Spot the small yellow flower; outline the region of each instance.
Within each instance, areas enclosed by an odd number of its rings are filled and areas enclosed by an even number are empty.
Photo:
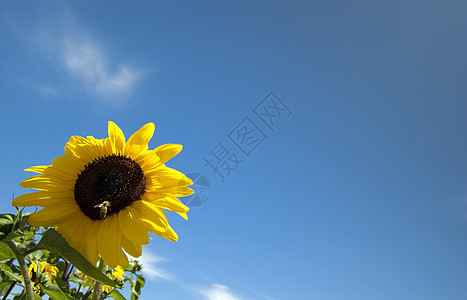
[[[37,273],[37,267],[38,267],[36,263],[35,262],[31,262],[31,263],[28,269],[29,274],[31,278],[35,275],[33,272]]]
[[[52,283],[52,276],[56,277],[58,273],[58,268],[43,261],[39,263],[39,268],[41,272],[47,275],[49,275],[48,284]],[[29,265],[28,271],[31,281],[31,283],[35,289],[35,290],[38,294],[40,291],[40,287],[39,285],[35,286],[36,279],[37,281],[38,266],[35,262],[31,262],[30,267]]]
[[[46,274],[49,275],[53,275],[55,278],[57,275],[59,270],[58,269],[58,268],[52,265],[48,264],[45,262],[40,262],[40,268],[41,272]]]
[[[114,280],[117,279],[122,279],[125,275],[124,270],[121,266],[117,266],[113,272],[110,278]]]
[[[113,280],[118,279],[122,279],[125,275],[124,270],[121,266],[117,266],[110,277]],[[93,282],[93,279],[87,276],[82,272],[79,269],[77,272],[77,276],[82,280],[86,282],[91,283]],[[102,290],[105,292],[109,293],[111,292],[113,288],[112,287],[107,285],[103,285]]]
[[[118,279],[122,279],[125,275],[124,270],[121,266],[117,266],[110,277],[113,280]],[[112,287],[107,285],[103,285],[103,291],[110,293],[111,292],[113,288]]]
[[[102,287],[102,291],[107,292],[105,293],[110,293],[112,291],[112,287],[107,285],[103,285]]]
[[[31,262],[30,267],[29,265],[28,271],[32,286],[36,289],[36,292],[40,291],[40,287],[38,284],[36,287],[35,283],[37,276],[36,277],[38,267],[36,263],[35,262]]]

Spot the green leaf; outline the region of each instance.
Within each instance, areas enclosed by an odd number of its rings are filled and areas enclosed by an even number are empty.
[[[133,300],[138,300],[141,294],[141,289],[144,287],[145,283],[145,279],[143,275],[137,275],[136,278],[134,285],[132,283],[131,292],[131,299]]]
[[[13,252],[8,245],[2,242],[0,242],[0,261],[5,261],[9,259],[14,257],[14,253]]]
[[[58,286],[54,284],[50,284],[46,286],[41,284],[41,290],[52,299],[55,300],[71,300],[74,298],[62,292]]]
[[[1,265],[0,263],[0,268],[6,275],[12,279],[16,280],[17,281],[22,282],[23,280],[22,278],[15,274],[12,270],[7,264],[3,263]]]
[[[55,281],[61,290],[66,293],[70,292],[70,287],[68,282],[63,280],[60,275],[60,273],[59,272],[59,276],[55,278]]]
[[[36,250],[38,251],[34,251],[34,252],[27,255],[26,258],[31,261],[40,261],[44,260],[44,261],[48,260],[46,258],[48,255],[48,251],[44,250]]]
[[[29,216],[28,214],[22,215],[20,210],[16,216],[14,216],[14,217],[12,229],[5,239],[10,240],[11,240],[17,237],[30,237],[34,235],[34,232],[30,233],[29,231],[32,227],[27,224],[27,220]]]
[[[23,214],[22,215],[22,211],[23,210],[19,211],[17,215],[15,216],[14,221],[14,227],[15,229],[20,228],[27,226],[27,222],[29,215],[29,213]]]
[[[117,284],[112,280],[99,271],[99,270],[86,260],[86,258],[68,244],[64,238],[56,231],[53,229],[48,229],[43,235],[37,246],[33,251],[38,250],[48,250],[57,254],[61,256],[68,261],[82,272],[88,276],[102,283],[113,287],[117,287]]]
[[[12,230],[15,216],[11,214],[0,214],[0,240],[6,237],[11,231]]]
[[[137,282],[136,284],[140,286],[142,288],[144,287],[145,283],[145,277],[142,275],[137,275]]]
[[[109,296],[116,300],[126,300],[120,292],[117,291],[119,290],[113,289],[111,293],[110,292]]]

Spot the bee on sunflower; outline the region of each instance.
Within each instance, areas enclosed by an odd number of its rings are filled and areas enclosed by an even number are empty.
[[[122,131],[115,123],[108,121],[108,138],[98,139],[91,136],[86,137],[72,136],[66,144],[64,155],[54,159],[50,166],[37,166],[25,169],[40,174],[26,179],[20,183],[21,187],[35,189],[39,191],[22,195],[13,200],[12,206],[39,206],[43,208],[29,216],[28,223],[33,226],[56,227],[69,244],[95,266],[99,255],[109,267],[114,268],[118,266],[129,267],[129,262],[125,252],[136,258],[142,255],[142,246],[149,243],[149,232],[172,241],[178,241],[178,236],[168,223],[164,210],[174,211],[187,220],[188,208],[177,198],[192,194],[193,190],[186,186],[193,185],[193,181],[180,172],[166,166],[165,163],[181,151],[183,146],[175,144],[168,144],[149,150],[148,144],[154,133],[155,127],[153,123],[146,124],[137,131],[126,141]]]

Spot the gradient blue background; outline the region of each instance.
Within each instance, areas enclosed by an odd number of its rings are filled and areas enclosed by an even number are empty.
[[[23,169],[34,165],[49,164],[54,157],[62,155],[65,143],[71,135],[107,137],[107,120],[114,120],[128,136],[148,121],[157,124],[151,148],[166,143],[182,143],[185,149],[168,165],[186,173],[195,172],[205,173],[213,188],[207,204],[190,210],[188,222],[172,214],[169,220],[181,238],[176,244],[156,237],[142,251],[149,254],[147,287],[143,291],[143,299],[197,299],[220,300],[257,299],[401,299],[467,299],[467,99],[467,19],[466,1],[358,1],[347,1],[89,1],[0,2],[0,127],[2,167],[0,174],[1,211],[12,212],[11,195],[26,193],[17,184],[29,175]],[[254,119],[253,108],[273,90],[292,111],[292,115],[277,122],[275,133],[262,126],[268,137],[223,183],[206,168],[202,158],[229,133],[246,115]],[[65,62],[71,55],[80,65],[72,67]],[[97,83],[110,84],[110,88],[99,90]]]

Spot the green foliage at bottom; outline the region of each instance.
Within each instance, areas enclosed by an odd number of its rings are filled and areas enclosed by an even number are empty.
[[[141,273],[141,266],[137,261],[133,261],[128,269],[123,271],[105,267],[103,273],[86,260],[82,255],[69,245],[63,237],[53,228],[38,228],[30,226],[27,222],[28,215],[19,210],[16,215],[8,214],[0,214],[0,299],[29,300],[24,275],[27,267],[27,273],[33,288],[32,299],[43,299],[66,300],[91,299],[93,290],[96,286],[97,281],[103,284],[103,291],[97,300],[109,298],[120,300],[125,299],[120,292],[125,286],[126,281],[130,283],[131,291],[131,299],[139,299],[146,280]]]

